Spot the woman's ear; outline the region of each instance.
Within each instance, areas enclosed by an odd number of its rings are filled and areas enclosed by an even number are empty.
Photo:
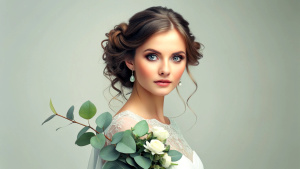
[[[134,61],[132,60],[125,60],[126,65],[130,70],[134,71],[135,70],[134,67]]]

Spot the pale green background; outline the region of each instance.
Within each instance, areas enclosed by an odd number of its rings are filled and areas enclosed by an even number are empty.
[[[186,1],[172,0],[123,0],[113,1],[95,0],[81,1],[77,0],[59,1],[32,1],[2,0],[0,4],[1,21],[0,68],[1,117],[0,169],[82,169],[86,169],[91,147],[78,147],[74,144],[77,133],[82,127],[74,124],[56,132],[56,128],[69,124],[64,120],[58,117],[41,127],[41,122],[52,114],[48,105],[51,97],[58,113],[65,114],[70,106],[74,105],[77,113],[81,104],[90,99],[97,107],[99,112],[110,111],[103,93],[109,82],[101,75],[104,67],[101,57],[100,43],[106,33],[115,25],[129,19],[134,13],[154,5],[168,6],[182,14],[190,23],[191,29],[197,39],[205,45],[204,56],[199,66],[191,69],[200,87],[189,103],[198,116],[195,127],[189,129],[196,120],[191,111],[176,119],[189,143],[202,159],[205,169],[300,169],[299,120],[300,105],[299,78],[300,74],[299,43],[300,17],[299,0],[255,0],[251,1],[241,0]],[[170,117],[178,115],[184,111],[183,106],[175,91],[167,97],[165,112]],[[183,86],[179,89],[185,98],[188,97],[194,87],[186,75],[182,79]],[[111,98],[106,91],[105,96]],[[87,124],[84,120],[79,121]]]

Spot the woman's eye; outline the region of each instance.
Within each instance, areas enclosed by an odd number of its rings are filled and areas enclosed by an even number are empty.
[[[178,62],[179,62],[184,58],[181,56],[174,56],[173,59],[173,61]]]
[[[158,59],[156,55],[154,54],[148,54],[146,57],[148,60],[153,61]]]

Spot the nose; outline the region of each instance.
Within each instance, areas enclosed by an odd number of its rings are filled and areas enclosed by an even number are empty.
[[[169,61],[165,61],[161,62],[161,64],[159,68],[159,73],[158,71],[159,75],[164,76],[168,76],[170,73],[170,66],[168,62]]]

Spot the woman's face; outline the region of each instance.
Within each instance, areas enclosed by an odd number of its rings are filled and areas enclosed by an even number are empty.
[[[157,33],[153,35],[141,46],[136,49],[136,51],[133,65],[135,72],[135,79],[136,77],[135,85],[138,85],[147,91],[155,95],[160,96],[164,96],[170,93],[178,84],[183,73],[185,69],[186,63],[186,47],[185,42],[183,38],[179,32],[175,29],[171,29],[171,30],[164,32]]]

